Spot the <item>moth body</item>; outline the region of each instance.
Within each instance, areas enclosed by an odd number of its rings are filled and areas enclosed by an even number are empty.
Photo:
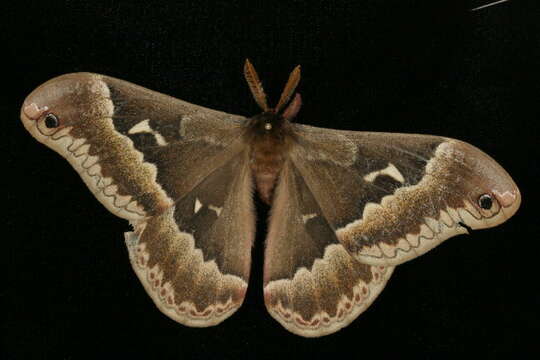
[[[272,201],[273,190],[278,181],[279,176],[286,158],[288,149],[292,140],[293,134],[290,128],[291,125],[289,121],[280,115],[269,112],[255,116],[248,121],[250,121],[247,134],[248,138],[247,141],[250,145],[250,167],[256,188],[260,197],[266,204],[270,205]]]

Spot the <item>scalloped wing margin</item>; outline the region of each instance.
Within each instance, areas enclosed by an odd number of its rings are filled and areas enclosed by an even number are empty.
[[[307,337],[317,337],[332,333],[346,326],[364,311],[374,300],[384,287],[392,272],[394,267],[372,266],[360,263],[351,256],[338,241],[298,170],[292,163],[288,162],[282,171],[274,200],[266,246],[264,276],[264,295],[266,307],[271,315],[284,327],[295,334]]]

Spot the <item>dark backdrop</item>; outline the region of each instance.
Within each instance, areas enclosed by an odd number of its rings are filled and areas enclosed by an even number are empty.
[[[428,353],[478,350],[489,355],[502,351],[531,351],[534,345],[526,339],[538,322],[537,213],[538,156],[533,156],[538,145],[538,107],[539,49],[537,1],[514,0],[475,12],[468,10],[489,1],[373,0],[332,2],[330,1],[249,1],[225,2],[177,1],[164,4],[117,2],[98,5],[93,2],[21,3],[4,8],[1,35],[5,64],[1,103],[7,135],[2,141],[7,198],[3,226],[1,263],[5,267],[2,296],[1,351],[5,358],[23,358],[30,355],[60,359],[113,354],[123,357],[144,355],[160,358],[165,354],[181,358],[230,358],[313,355],[366,357],[405,352]],[[524,194],[522,207],[513,219],[498,227],[451,239],[423,257],[399,266],[376,302],[350,326],[333,335],[317,339],[306,339],[290,334],[266,313],[262,295],[263,246],[267,208],[258,206],[259,221],[249,290],[243,308],[219,326],[205,329],[188,328],[173,322],[156,309],[131,269],[123,239],[128,223],[109,214],[93,197],[66,161],[28,136],[17,117],[24,97],[35,87],[50,78],[67,72],[90,71],[118,77],[190,102],[236,114],[253,115],[258,111],[243,80],[242,67],[246,56],[255,64],[270,96],[275,102],[293,66],[301,63],[303,77],[299,89],[305,102],[297,122],[341,129],[439,134],[470,142],[495,157],[512,175]]]

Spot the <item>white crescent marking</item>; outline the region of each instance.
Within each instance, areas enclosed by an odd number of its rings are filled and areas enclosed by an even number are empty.
[[[128,130],[128,134],[144,133],[148,133],[152,134],[155,138],[158,145],[160,146],[164,146],[168,145],[167,141],[165,140],[163,136],[156,131],[151,128],[149,124],[149,119],[146,119],[142,121],[133,126],[132,128]]]
[[[389,163],[389,164],[385,169],[374,171],[364,176],[364,180],[368,182],[372,182],[380,175],[386,175],[391,177],[395,180],[403,184],[405,180],[403,176],[397,168],[391,163]]]

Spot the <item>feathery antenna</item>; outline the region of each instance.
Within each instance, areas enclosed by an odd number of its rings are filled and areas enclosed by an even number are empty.
[[[278,102],[277,106],[273,109],[268,106],[266,95],[262,86],[262,84],[254,67],[250,61],[246,59],[244,67],[244,75],[254,99],[264,112],[268,112],[279,113],[282,109],[289,101],[299,83],[301,76],[300,65],[296,66],[291,73]],[[287,117],[294,117],[298,111],[301,105],[301,97],[297,94],[290,106],[286,109]]]
[[[278,113],[287,103],[294,92],[300,80],[301,76],[301,68],[298,64],[291,73],[282,93],[279,101],[275,109],[275,112]]]
[[[265,93],[257,73],[255,69],[249,60],[250,59],[246,59],[244,67],[244,75],[253,96],[255,100],[264,112],[266,112],[270,110],[268,106]]]

